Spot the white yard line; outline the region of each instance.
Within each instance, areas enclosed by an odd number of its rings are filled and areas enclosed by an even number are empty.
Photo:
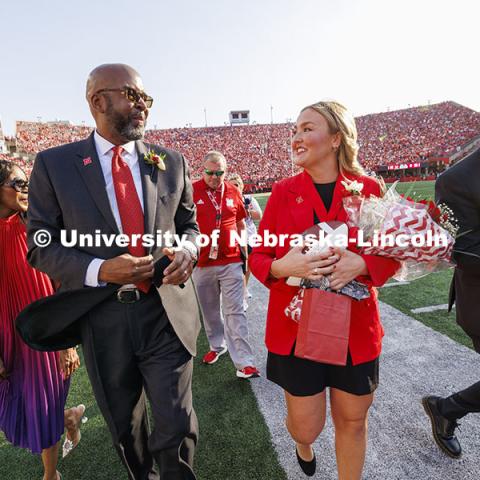
[[[405,285],[407,285],[411,283],[408,281],[397,281],[399,282],[394,282],[388,283],[384,285],[381,287],[379,288],[384,288],[395,287]]]
[[[435,305],[424,307],[413,309],[410,311],[413,313],[426,313],[441,310],[447,310],[448,308],[448,304],[442,304],[440,305]]]

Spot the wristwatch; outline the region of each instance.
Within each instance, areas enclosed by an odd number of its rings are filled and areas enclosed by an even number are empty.
[[[182,246],[183,250],[189,254],[191,259],[191,261],[194,267],[198,260],[198,250],[194,243],[189,241],[185,241]]]

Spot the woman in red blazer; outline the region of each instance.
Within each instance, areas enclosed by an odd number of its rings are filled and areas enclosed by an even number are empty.
[[[381,286],[395,273],[399,263],[382,257],[359,254],[354,243],[347,250],[333,249],[324,255],[310,256],[302,254],[300,246],[290,249],[288,243],[284,246],[269,247],[262,245],[254,249],[250,257],[250,270],[270,291],[266,331],[266,345],[268,349],[267,377],[284,388],[287,407],[286,425],[296,444],[297,459],[303,471],[310,476],[314,474],[316,465],[315,455],[311,446],[323,429],[326,415],[326,387],[330,388],[331,413],[335,429],[336,454],[339,480],[360,479],[365,457],[367,438],[367,416],[378,381],[378,358],[380,354],[383,331],[379,318],[376,286]],[[363,184],[362,194],[380,196],[380,187],[376,180],[365,175],[357,159],[357,133],[353,118],[343,106],[335,102],[320,102],[303,109],[297,120],[292,139],[293,162],[304,172],[275,184],[259,228],[260,235],[267,231],[275,235],[301,233],[318,222],[337,220],[345,222],[347,218],[342,202],[343,196],[348,193],[342,183],[355,180]],[[352,302],[348,360],[346,366],[333,366],[298,358],[293,355],[298,324],[283,313],[299,288],[286,285],[286,280],[290,275],[315,280],[327,275],[332,289],[338,290],[355,278],[368,286],[371,296],[365,300]]]

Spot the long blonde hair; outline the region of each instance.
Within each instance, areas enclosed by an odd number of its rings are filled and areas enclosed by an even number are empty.
[[[301,111],[311,108],[323,116],[327,122],[331,135],[335,134],[339,132],[341,136],[341,141],[337,153],[337,157],[340,173],[343,174],[348,173],[360,176],[365,174],[363,167],[360,164],[357,157],[359,148],[357,141],[357,131],[355,121],[353,117],[345,106],[335,101],[321,101],[305,107]]]
[[[238,173],[233,173],[229,175],[228,180],[228,181],[232,182],[236,182],[243,187],[244,185],[244,183],[242,179]]]

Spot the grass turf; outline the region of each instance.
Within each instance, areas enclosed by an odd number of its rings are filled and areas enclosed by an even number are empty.
[[[457,324],[455,320],[455,310],[449,313],[445,310],[439,310],[431,312],[419,313],[412,313],[411,310],[422,307],[447,304],[448,298],[449,287],[453,272],[453,270],[448,270],[430,274],[408,284],[387,288],[381,288],[379,292],[379,299],[414,318],[429,327],[439,332],[448,336],[457,342],[471,348],[473,347],[471,340]]]
[[[195,359],[193,387],[194,403],[200,426],[200,437],[195,459],[195,468],[198,480],[286,480],[286,476],[279,464],[272,445],[270,434],[260,413],[249,381],[241,380],[235,376],[235,368],[226,354],[214,366],[208,366],[201,364],[201,355],[207,351],[208,344],[203,331],[199,339],[199,356]],[[127,476],[112,445],[107,428],[95,402],[84,365],[73,376],[67,407],[82,403],[87,406],[86,415],[89,420],[82,428],[82,440],[78,448],[64,460],[60,460],[58,468],[66,480],[126,480]],[[8,444],[0,432],[0,480],[42,479],[41,459]]]

